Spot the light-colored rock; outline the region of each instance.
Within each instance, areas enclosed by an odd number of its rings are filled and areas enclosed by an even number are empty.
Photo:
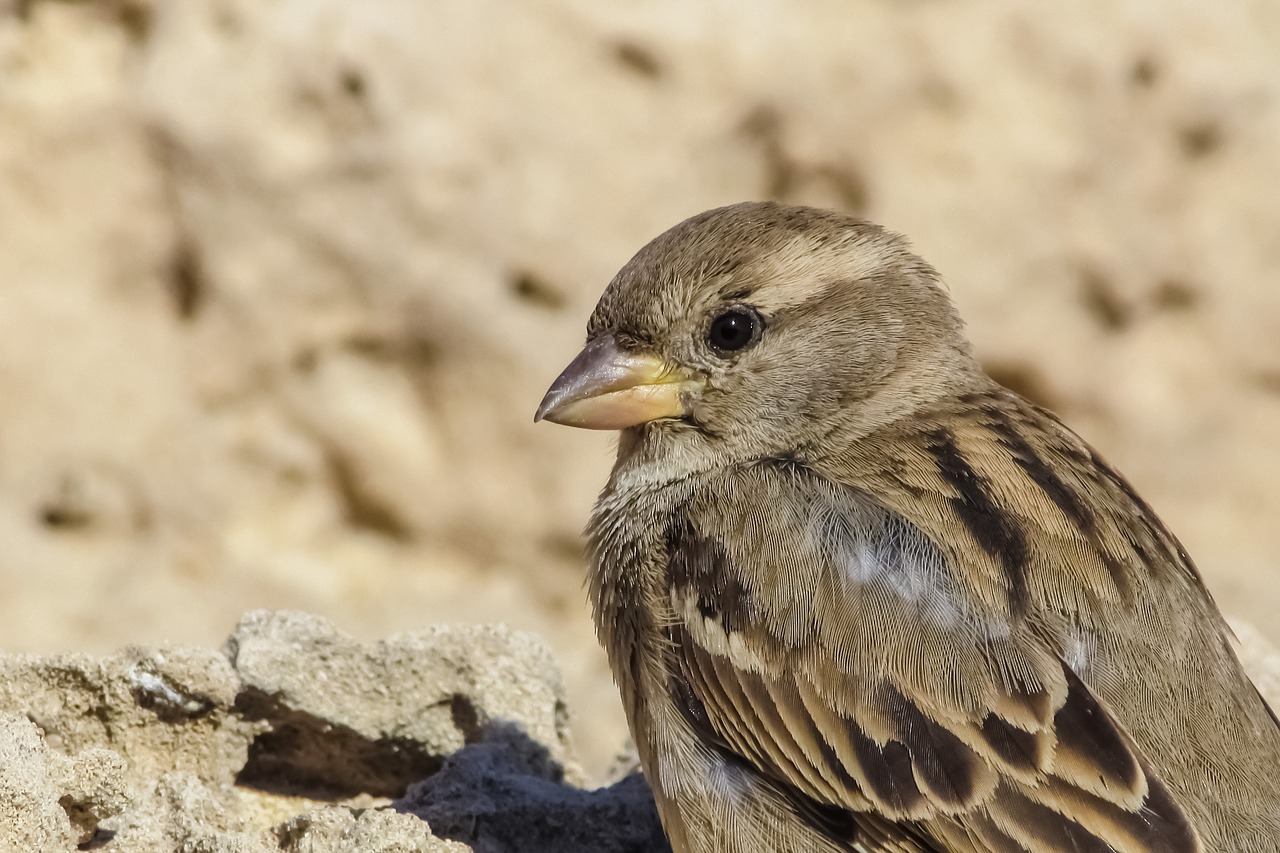
[[[242,704],[249,706],[248,715],[302,715],[324,729],[315,736],[332,741],[334,728],[373,744],[413,744],[419,759],[407,758],[406,771],[420,774],[396,783],[398,789],[493,726],[514,724],[547,750],[550,759],[568,771],[575,782],[584,781],[570,750],[568,718],[558,671],[541,639],[495,626],[441,626],[367,645],[359,643],[325,620],[308,614],[258,611],[244,617],[226,642],[227,654],[242,682]],[[336,767],[334,754],[321,755],[335,781],[352,779],[360,769]]]
[[[89,842],[122,853],[198,850],[207,853],[339,853],[346,851],[448,853],[470,849],[431,834],[433,820],[449,838],[462,837],[466,799],[478,791],[478,773],[491,788],[527,793],[507,800],[509,814],[485,812],[485,823],[506,837],[519,837],[548,822],[572,827],[571,839],[659,838],[656,813],[642,782],[590,793],[573,786],[583,780],[567,732],[567,714],[558,673],[544,644],[533,636],[499,627],[441,627],[363,645],[319,617],[297,612],[253,612],[242,618],[221,652],[186,647],[134,648],[112,657],[0,655],[0,849],[59,853]],[[435,780],[392,810],[390,800],[428,777]]]
[[[274,853],[270,829],[256,823],[257,812],[232,789],[232,779],[214,772],[201,775],[185,772],[170,772],[138,787],[137,805],[107,826],[114,834],[111,838],[112,848],[125,853],[160,853],[164,851],[197,850],[213,853]]]
[[[345,809],[330,808],[298,816],[275,830],[281,853],[323,853],[327,851],[360,851],[364,853],[465,853],[472,848],[459,843],[441,840],[432,835],[425,822],[414,816],[383,810],[363,810],[358,813]]]
[[[23,714],[41,728],[47,742],[62,753],[73,754],[95,747],[108,747],[127,762],[127,776],[135,785],[167,771],[202,773],[231,778],[245,765],[250,744],[263,727],[229,713],[241,686],[225,656],[216,651],[191,648],[134,649],[101,660],[85,655],[63,655],[46,658],[32,655],[0,655],[0,709]]]
[[[71,850],[93,838],[103,820],[119,815],[130,805],[124,777],[124,762],[116,753],[100,748],[87,749],[69,757],[49,748],[36,725],[21,715],[0,711],[0,849],[19,851],[48,851]]]

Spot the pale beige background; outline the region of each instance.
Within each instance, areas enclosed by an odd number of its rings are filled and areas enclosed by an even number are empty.
[[[627,0],[162,0],[0,0],[0,646],[10,650],[101,650],[158,639],[215,643],[248,607],[305,607],[367,638],[443,620],[504,621],[545,634],[559,650],[588,760],[598,766],[621,739],[621,720],[583,601],[579,530],[610,462],[610,437],[530,423],[542,391],[578,346],[587,314],[603,285],[643,242],[685,216],[715,205],[764,196],[846,208],[905,232],[948,278],[985,363],[1005,381],[1054,408],[1124,470],[1184,540],[1225,609],[1280,634],[1280,49],[1280,5],[1273,0],[1077,2],[922,0]]]

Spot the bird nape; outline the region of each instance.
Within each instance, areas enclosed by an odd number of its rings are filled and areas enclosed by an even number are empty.
[[[621,432],[617,461],[588,527],[593,562],[589,584],[598,634],[609,656],[647,779],[675,853],[866,851],[1038,852],[1280,851],[1280,727],[1235,658],[1224,622],[1182,546],[1122,476],[1052,414],[995,383],[978,366],[940,276],[891,231],[838,213],[767,203],[746,203],[700,213],[651,241],[610,282],[588,324],[588,344],[549,389],[536,419]]]

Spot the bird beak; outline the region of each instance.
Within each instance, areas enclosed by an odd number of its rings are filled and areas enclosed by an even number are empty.
[[[700,383],[686,371],[674,366],[655,356],[622,350],[614,337],[606,335],[591,341],[556,379],[542,401],[535,416],[535,422],[545,419],[563,425],[602,430],[623,429],[661,418],[683,417],[687,412],[689,402]]]

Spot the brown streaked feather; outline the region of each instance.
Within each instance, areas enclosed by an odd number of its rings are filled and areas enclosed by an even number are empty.
[[[1140,807],[1148,795],[1147,780],[1131,742],[1111,715],[1102,708],[1097,699],[1069,668],[1064,667],[1070,685],[1067,699],[1054,717],[1053,729],[1056,739],[1053,774],[1081,789],[1113,801],[1132,810]]]
[[[956,659],[982,661],[987,669],[961,673],[986,686],[974,695],[1000,698],[972,708],[965,696],[921,688],[921,678],[881,668],[871,647],[860,656],[838,653],[847,624],[821,622],[827,612],[843,612],[780,599],[777,593],[792,586],[855,598],[881,594],[842,572],[836,544],[819,536],[788,544],[785,559],[766,545],[777,536],[764,514],[738,502],[736,512],[711,518],[696,495],[676,513],[667,535],[673,612],[697,617],[696,624],[677,621],[670,630],[670,664],[699,695],[701,716],[691,724],[711,726],[714,736],[790,797],[796,809],[844,808],[856,823],[871,812],[914,825],[941,846],[948,833],[963,832],[988,844],[1034,844],[1035,851],[1115,850],[1136,853],[1195,848],[1196,838],[1184,813],[1150,771],[1128,734],[1107,708],[1055,654],[1022,656],[1016,665],[1000,659],[1012,646],[983,634],[983,620],[1017,608],[961,614],[949,635]],[[858,494],[846,523],[825,526],[853,537],[890,533],[901,552],[879,552],[877,559],[931,563],[924,537],[913,543]],[[764,463],[738,472],[731,493],[769,499],[781,489],[822,492],[813,472],[779,474]],[[698,577],[703,589],[732,591],[733,607],[750,598],[753,616],[727,631],[711,609],[683,604],[694,593],[689,577]],[[930,611],[905,609],[897,617],[924,621],[879,626],[896,637],[929,636]],[[929,596],[929,583],[948,584],[931,569],[909,584],[889,570],[883,583],[907,595]],[[806,644],[791,646],[759,624],[814,619],[811,629],[795,628]],[[748,574],[762,561],[784,561],[790,567],[771,584],[774,595]],[[1034,631],[1035,609],[1015,620],[1020,647],[1047,642]],[[978,473],[971,480],[957,476],[953,482],[975,490]],[[821,512],[839,511],[840,503],[830,499]],[[959,654],[964,644],[976,646],[977,655]],[[1005,586],[1005,596],[1019,596],[1017,586]],[[737,540],[718,539],[727,528]],[[963,470],[946,452],[945,462]]]
[[[1005,834],[1029,851],[1069,851],[1073,853],[1116,853],[1116,848],[1105,839],[1091,832],[1071,817],[1033,802],[1025,797],[1022,792],[1001,790],[989,813],[994,824]],[[1157,846],[1141,849],[1163,851],[1194,849],[1174,846],[1174,841],[1179,839],[1158,839]]]
[[[896,722],[894,741],[902,745],[911,758],[910,765],[918,786],[927,793],[928,799],[939,805],[938,811],[949,813],[964,809],[984,798],[995,785],[996,777],[994,768],[976,754],[954,733],[927,716],[912,702],[890,685],[881,689],[886,713]]]
[[[1059,813],[1076,815],[1082,824],[1097,837],[1104,838],[1119,852],[1160,849],[1197,850],[1197,835],[1161,781],[1149,777],[1149,799],[1153,807],[1133,810],[1126,810],[1077,788],[1064,785],[1053,779],[1040,786],[1022,789],[1026,797]]]
[[[1028,548],[1025,531],[992,499],[990,484],[974,471],[973,467],[957,447],[955,438],[947,428],[941,427],[928,434],[925,448],[935,461],[938,475],[957,492],[950,500],[951,509],[975,542],[990,558],[999,562],[1003,566],[1005,585],[1004,594],[1014,615],[1019,617],[1028,607],[1026,583]]]
[[[993,712],[988,714],[982,721],[980,732],[990,750],[989,755],[999,763],[1005,773],[1027,780],[1038,778],[1047,771],[1054,744],[1050,731],[1046,728],[1035,732],[1024,730],[1001,717],[999,713]]]
[[[1177,800],[1191,804],[1192,822],[1211,839],[1226,831],[1240,849],[1268,850],[1241,839],[1280,837],[1280,813],[1223,799],[1220,790],[1269,791],[1272,801],[1280,799],[1280,785],[1266,768],[1280,759],[1280,727],[1241,669],[1229,645],[1228,631],[1185,551],[1150,508],[1114,469],[1050,414],[999,388],[948,403],[913,420],[912,430],[868,439],[874,446],[834,461],[823,472],[874,493],[884,504],[908,516],[954,560],[970,559],[969,580],[980,588],[999,588],[1003,583],[992,563],[984,563],[948,516],[929,511],[955,495],[940,485],[931,494],[916,488],[922,476],[903,476],[904,465],[892,459],[916,459],[934,424],[947,423],[963,453],[996,494],[1001,510],[1032,535],[1027,580],[1032,603],[1029,620],[1064,660],[1087,639],[1077,675],[1127,723],[1128,732]],[[900,449],[877,456],[888,440]],[[1035,472],[1051,468],[1053,479]]]

